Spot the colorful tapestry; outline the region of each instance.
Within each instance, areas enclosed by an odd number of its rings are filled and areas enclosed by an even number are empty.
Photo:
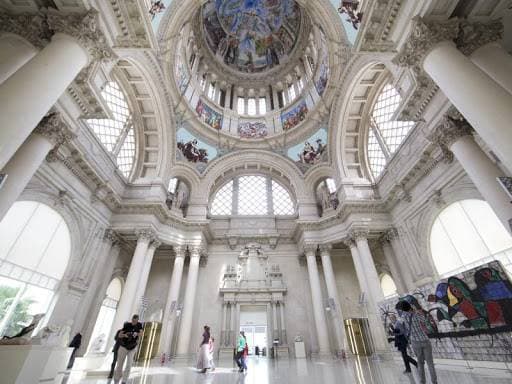
[[[282,126],[283,130],[288,130],[296,126],[302,122],[306,117],[308,110],[305,100],[301,100],[291,109],[281,114],[281,118]]]
[[[290,54],[296,43],[300,30],[301,13],[298,4],[293,0],[207,0],[202,9],[203,34],[210,49],[225,64],[237,70],[250,73],[263,71],[280,64]]]
[[[246,122],[242,123],[239,123],[238,128],[238,133],[241,138],[262,138],[267,136],[268,130],[266,124],[261,122]]]
[[[201,100],[199,100],[196,107],[196,111],[202,122],[203,122],[215,129],[220,130],[222,127],[223,115],[218,112],[214,110],[206,104]]]
[[[423,286],[414,292],[401,297],[387,300],[380,305],[384,322],[387,327],[389,320],[389,315],[395,312],[395,306],[398,300],[407,300],[414,309],[424,312],[429,321],[425,326],[430,337],[436,338],[455,337],[463,337],[512,331],[512,284],[499,261],[494,261],[442,280],[436,284]]]

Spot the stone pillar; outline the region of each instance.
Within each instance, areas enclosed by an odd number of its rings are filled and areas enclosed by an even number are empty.
[[[34,131],[25,141],[3,169],[1,173],[7,174],[8,176],[2,187],[0,195],[0,220],[3,218],[11,206],[16,201],[46,157],[52,148],[61,144],[73,137],[72,133],[68,130],[66,125],[62,121],[58,113],[51,113],[45,116]],[[4,130],[3,127],[0,132]]]
[[[282,344],[286,345],[289,343],[287,343],[286,324],[284,309],[284,302],[280,302],[280,306],[279,304],[280,310],[281,328],[281,332]]]
[[[512,119],[512,94],[495,81],[459,50],[452,40],[460,36],[459,21],[455,19],[444,23],[429,22],[417,17],[414,21],[409,39],[395,59],[396,64],[411,67],[417,76],[421,77],[424,70],[440,88],[446,96],[502,161],[508,169],[512,170],[512,130],[509,123]],[[457,41],[459,46],[464,52],[468,52],[466,41]]]
[[[145,292],[147,284],[155,251],[161,244],[161,242],[157,240],[153,240],[148,248],[144,259],[144,263],[142,269],[140,273],[140,277],[137,288],[132,308],[132,312],[142,314],[142,302]],[[144,318],[141,318],[141,322],[145,320]]]
[[[483,197],[489,204],[506,229],[510,232],[511,230],[509,222],[512,218],[512,205],[509,198],[503,189],[499,185],[496,179],[501,176],[506,176],[495,163],[491,160],[474,140],[471,127],[467,121],[455,111],[451,110],[444,117],[441,125],[437,127],[433,137],[435,142],[451,150],[456,158],[462,166],[477,188]],[[512,111],[512,102],[509,107]]]
[[[340,353],[345,350],[347,346],[345,333],[344,330],[344,320],[341,307],[336,282],[331,259],[331,253],[332,245],[328,244],[320,245],[320,252],[326,285],[332,312],[336,339],[336,353]]]
[[[1,84],[12,75],[33,57],[38,51],[34,46],[19,36],[12,34],[2,34],[0,37],[0,84]]]
[[[236,346],[237,339],[237,335],[238,333],[236,327],[236,303],[234,302],[230,302],[230,313],[231,317],[230,324],[230,342],[232,346]]]
[[[390,269],[392,277],[397,289],[397,294],[402,295],[409,291],[408,290],[403,280],[402,275],[397,263],[396,256],[393,251],[391,244],[386,234],[384,234],[379,240],[382,246],[383,252],[387,263]]]
[[[413,276],[412,270],[410,269],[408,264],[410,259],[409,260],[405,254],[404,256],[404,250],[401,242],[399,236],[399,232],[397,228],[393,228],[388,230],[385,235],[391,245],[397,264],[398,268],[407,292],[413,291],[416,287]]]
[[[146,254],[148,250],[150,243],[154,238],[155,236],[153,231],[149,229],[136,230],[137,239],[137,243],[124,286],[120,301],[118,305],[113,324],[114,329],[118,329],[122,327],[123,323],[131,319],[133,306],[138,287],[142,268],[143,268]]]
[[[277,304],[276,302],[272,302],[271,304],[272,310],[272,314],[273,334],[273,339],[275,339],[279,337],[278,321],[277,314],[277,307],[276,309]]]
[[[181,325],[177,348],[177,355],[186,355],[190,352],[189,347],[192,328],[192,324],[194,317],[194,308],[197,284],[198,276],[199,263],[201,255],[200,248],[194,247],[188,251],[190,251],[190,260],[186,286],[183,308],[181,320]]]
[[[325,314],[324,304],[322,296],[319,275],[316,259],[316,245],[305,245],[304,250],[306,256],[309,280],[312,298],[313,310],[318,342],[319,354],[326,355],[330,353],[329,340],[327,329],[327,324]]]
[[[361,290],[365,298],[365,309],[372,335],[372,339],[374,344],[375,350],[378,353],[386,352],[388,350],[386,334],[378,313],[377,303],[383,299],[383,295],[380,286],[380,281],[376,271],[366,238],[366,234],[360,232],[353,235],[356,241],[348,240],[345,244],[350,248],[357,276]]]
[[[100,59],[111,58],[113,54],[100,30],[98,23],[97,11],[92,10],[85,14],[77,14],[61,16],[56,12],[50,10],[46,16],[49,29],[54,33],[50,43],[4,82],[0,86],[0,116],[2,116],[2,128],[0,132],[0,169],[4,167],[9,160],[26,139],[39,122],[57,101],[84,67],[93,59]]]
[[[470,57],[471,61],[474,63],[483,71],[512,95],[512,55],[508,54],[498,42],[494,42],[485,45],[477,49]]]
[[[177,318],[176,317],[176,312],[177,310],[184,265],[185,253],[185,247],[175,246],[174,249],[175,253],[174,266],[172,272],[163,319],[160,346],[160,353],[165,353],[168,358],[171,353],[171,346]]]
[[[221,331],[220,344],[218,344],[222,346],[226,346],[228,345],[227,334],[228,331],[227,326],[227,303],[223,303],[222,306],[222,313],[223,311],[222,320]]]

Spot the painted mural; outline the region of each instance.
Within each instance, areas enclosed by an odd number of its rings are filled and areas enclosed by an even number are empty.
[[[195,164],[196,168],[201,172],[205,169],[208,162],[212,160],[218,156],[217,149],[194,136],[186,128],[181,128],[177,131],[176,140],[177,145],[176,158],[179,161],[187,161]]]
[[[308,107],[307,109],[306,101],[303,99],[297,103],[293,108],[281,114],[281,120],[282,126],[285,131],[290,129],[296,126],[302,122],[305,118],[308,112]]]
[[[151,20],[154,20],[157,15],[164,12],[164,11],[166,7],[163,0],[152,0],[149,10],[149,14],[151,18]]]
[[[203,33],[209,47],[216,56],[227,65],[239,71],[249,73],[260,72],[278,65],[289,56],[296,43],[300,27],[301,14],[298,4],[293,0],[207,0],[202,9]]]
[[[327,43],[325,35],[321,29],[320,34],[321,38],[322,46],[321,60],[319,66],[319,73],[318,78],[315,82],[315,87],[319,95],[322,96],[326,88],[328,80],[329,72],[328,58],[327,49]]]
[[[215,129],[220,130],[222,126],[223,115],[218,112],[214,110],[206,104],[201,100],[198,100],[197,106],[196,107],[196,111],[201,121],[205,123]]]
[[[262,122],[241,122],[238,126],[238,133],[241,138],[262,138],[267,136],[268,130],[266,124]]]
[[[327,160],[327,128],[321,128],[304,142],[298,144],[288,149],[287,153],[288,157],[294,161],[303,172],[310,168],[312,166],[316,164]]]
[[[397,298],[387,300],[380,305],[384,322],[387,327],[389,321],[388,316],[395,311],[395,306],[398,300],[407,300],[414,309],[424,312],[428,319],[425,329],[431,338],[467,337],[485,334],[493,334],[512,331],[512,284],[500,262],[494,261],[442,280],[436,284],[422,287],[413,293]]]
[[[181,59],[179,59],[176,68],[176,81],[179,89],[182,94],[184,93],[188,85],[189,81],[189,77],[188,72],[185,65]]]

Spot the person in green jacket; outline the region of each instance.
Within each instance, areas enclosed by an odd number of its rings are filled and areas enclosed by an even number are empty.
[[[238,339],[237,348],[236,359],[236,363],[239,369],[239,372],[242,372],[247,369],[244,359],[244,350],[246,346],[246,341],[245,336],[243,331],[241,331]]]

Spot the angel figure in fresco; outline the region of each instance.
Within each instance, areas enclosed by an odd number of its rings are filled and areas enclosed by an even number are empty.
[[[352,24],[353,28],[357,30],[359,26],[362,21],[363,13],[357,11],[359,6],[359,1],[355,0],[343,0],[338,8],[338,12],[341,14],[346,14],[348,17],[347,21],[348,21]]]
[[[149,10],[149,13],[152,19],[153,20],[156,16],[158,14],[164,11],[165,7],[165,4],[160,0],[156,1],[152,1],[152,3]]]
[[[304,147],[302,151],[299,155],[300,162],[306,164],[313,164],[319,161],[322,155],[326,148],[321,139],[317,139],[316,142],[317,145],[316,148],[307,141],[304,143]]]

